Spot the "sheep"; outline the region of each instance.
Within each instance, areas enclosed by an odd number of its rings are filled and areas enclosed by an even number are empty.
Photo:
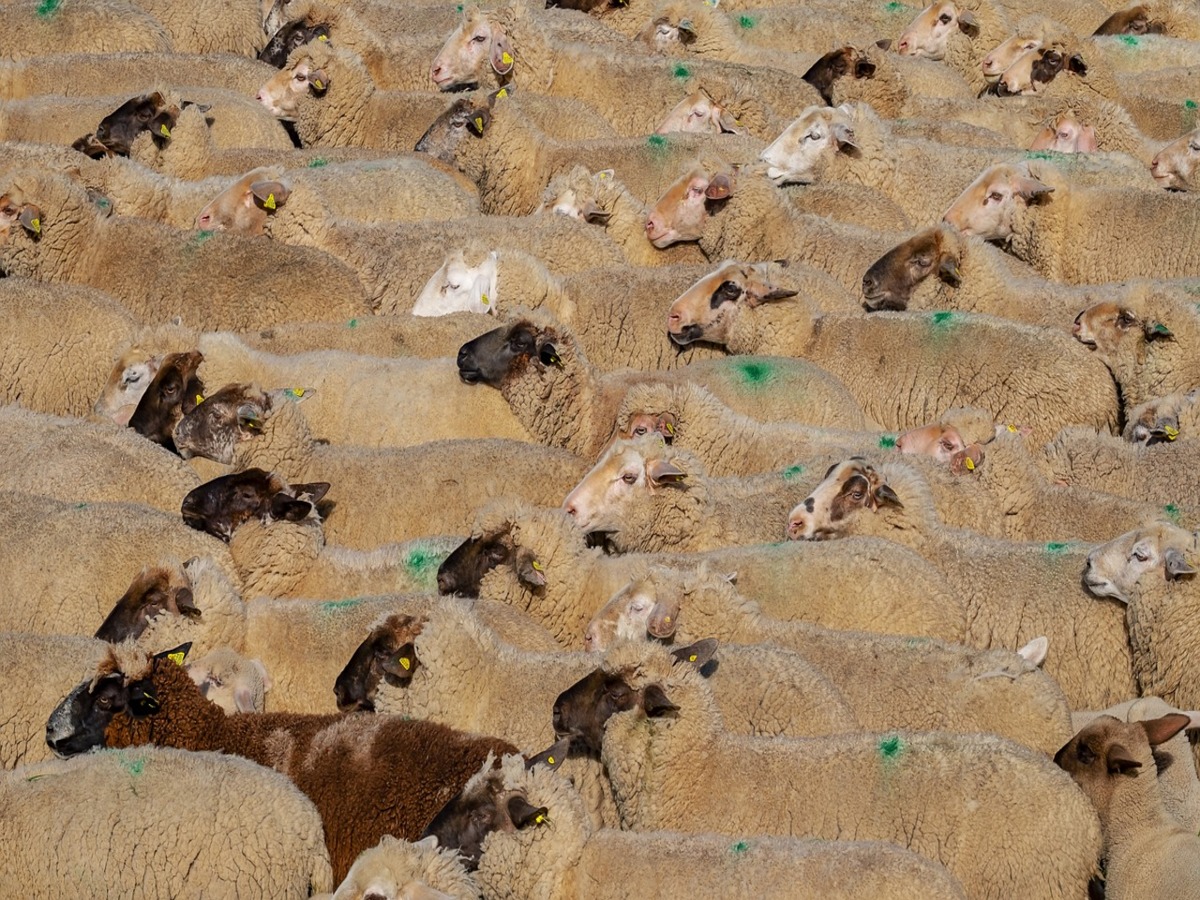
[[[484,384],[497,388],[526,429],[542,444],[564,447],[585,458],[595,458],[612,436],[616,413],[624,396],[634,383],[691,381],[700,384],[736,411],[765,420],[786,420],[822,424],[838,420],[850,425],[864,421],[836,382],[818,374],[819,370],[792,367],[777,361],[757,360],[740,370],[722,361],[692,363],[683,369],[655,374],[627,371],[598,374],[569,330],[544,312],[515,310],[512,324],[501,326],[463,345],[456,358],[460,377],[466,384]],[[805,386],[802,398],[785,383],[793,378]],[[747,383],[766,390],[746,390]],[[783,383],[771,384],[778,377]]]
[[[773,473],[743,478],[709,479],[695,456],[669,448],[658,433],[615,442],[565,498],[563,508],[586,533],[604,533],[610,546],[618,552],[698,552],[722,547],[764,543],[780,533],[779,525],[803,492],[803,485]]]
[[[616,640],[661,638],[689,642],[700,634],[717,636],[722,641],[756,645],[773,645],[794,650],[835,683],[865,730],[948,730],[992,733],[1049,754],[1069,736],[1071,722],[1065,699],[1057,685],[1038,668],[1045,654],[1046,640],[1035,640],[1015,654],[1006,650],[980,651],[927,638],[905,638],[851,631],[835,631],[806,623],[780,621],[764,615],[757,604],[742,597],[728,578],[710,573],[703,562],[695,572],[675,572],[657,565],[611,598],[586,627],[584,647],[591,651],[604,651]]]
[[[361,286],[351,271],[326,255],[310,249],[283,247],[203,232],[187,237],[163,225],[119,218],[105,219],[80,185],[57,173],[26,170],[11,173],[4,181],[4,207],[0,211],[0,266],[6,273],[55,282],[85,283],[110,293],[135,315],[147,318],[183,315],[193,324],[238,328],[261,327],[274,322],[307,318],[341,319],[367,313]]]
[[[631,665],[617,652],[609,656],[603,672],[623,676],[631,689],[622,705],[601,705],[591,678],[560,694],[554,713],[556,733],[572,736],[572,752],[598,752],[607,769],[624,828],[641,831],[668,828],[735,835],[742,832],[833,839],[852,833],[856,839],[888,840],[943,862],[971,896],[1079,897],[1096,869],[1101,840],[1094,811],[1045,756],[990,736],[900,732],[805,739],[743,737],[722,733],[720,716],[710,690],[691,665]],[[997,847],[994,821],[1008,822],[1004,847]]]
[[[283,392],[265,392],[251,384],[230,384],[211,394],[182,419],[175,430],[175,445],[186,458],[202,456],[239,471],[254,467],[283,472],[292,480],[327,479],[339,486],[335,510],[324,522],[325,539],[340,546],[365,549],[426,534],[459,534],[467,529],[479,504],[498,496],[519,495],[534,503],[554,503],[583,475],[585,464],[569,452],[502,440],[435,441],[404,449],[374,449],[322,446],[315,443],[300,404],[289,400]],[[396,482],[398,472],[420,473],[427,481],[427,492],[407,481]]]
[[[976,93],[987,86],[980,65],[987,52],[1009,34],[1009,25],[1002,6],[983,0],[937,0],[919,13],[898,37],[895,48],[899,54],[943,61],[966,80]]]
[[[702,133],[723,133],[738,134],[751,133],[765,140],[776,131],[774,119],[752,97],[739,93],[726,94],[718,91],[719,97],[714,97],[706,87],[700,86],[692,90],[670,110],[655,130],[656,134],[668,134],[681,132]]]
[[[5,6],[8,25],[0,58],[7,60],[38,58],[49,53],[104,53],[137,52],[165,53],[174,51],[169,36],[161,24],[142,10],[123,0],[62,0],[49,4],[26,0],[15,0]]]
[[[479,890],[473,877],[465,870],[454,851],[437,847],[436,840],[423,839],[416,843],[405,842],[385,834],[378,845],[365,851],[357,858],[344,879],[332,896],[332,900],[367,900],[370,896],[384,900],[478,900]]]
[[[179,457],[150,442],[130,429],[35,413],[16,406],[0,407],[0,440],[11,450],[0,478],[0,489],[27,491],[66,501],[119,501],[141,503],[163,510],[177,510],[180,498],[200,482],[196,475]]]
[[[1188,191],[1192,190],[1192,180],[1196,167],[1196,162],[1200,155],[1200,129],[1196,129],[1169,143],[1156,154],[1151,162],[1150,172],[1158,184],[1167,190]]]
[[[45,284],[14,276],[0,281],[0,401],[10,404],[18,401],[30,411],[84,417],[90,412],[110,370],[112,348],[131,338],[138,324],[120,304],[103,293],[84,286]],[[154,375],[141,370],[135,378],[143,390]],[[129,407],[122,414],[127,422],[135,407]]]
[[[965,530],[945,528],[937,521],[927,489],[908,467],[894,463],[876,468],[853,458],[836,465],[789,518],[787,532],[792,539],[819,540],[857,534],[892,537],[918,551],[942,570],[969,611],[966,644],[983,648],[1020,646],[1037,636],[1048,636],[1052,650],[1046,664],[1074,708],[1102,708],[1134,694],[1134,670],[1120,607],[1115,603],[1097,603],[1082,592],[1080,579],[1088,549],[1067,543],[1012,543],[985,538]]]
[[[447,820],[438,831],[439,841],[471,854],[478,866],[475,877],[486,897],[575,898],[586,900],[626,895],[631,884],[653,884],[662,896],[692,896],[698,883],[717,893],[843,899],[864,892],[875,897],[963,898],[960,887],[941,866],[895,846],[882,843],[840,841],[832,842],[763,838],[735,842],[713,835],[688,836],[667,832],[629,834],[615,829],[596,829],[587,819],[577,796],[564,778],[545,765],[526,770],[518,756],[500,759],[498,768],[484,767],[443,814]],[[544,809],[544,822],[518,828],[507,805],[515,795],[531,808]],[[463,814],[480,806],[495,811],[479,844]]]
[[[190,662],[186,666],[189,676],[200,689],[204,697],[222,708],[227,714],[240,713],[263,713],[265,693],[272,688],[273,683],[263,663],[256,659],[247,660],[231,648],[223,647],[209,652],[203,657]]]
[[[200,376],[210,383],[252,382],[260,384],[290,385],[293,397],[306,397],[304,413],[316,438],[338,444],[353,444],[365,447],[403,447],[440,439],[486,437],[528,440],[529,435],[501,397],[473,391],[453,376],[453,361],[442,358],[426,359],[381,358],[324,350],[282,356],[253,350],[232,333],[203,333],[197,338],[193,332],[164,329],[148,331],[122,352],[113,370],[115,375],[156,356],[179,349],[198,349],[204,357]],[[375,415],[364,419],[363,409],[375,410]],[[110,380],[110,394],[116,391],[115,382]]]
[[[1191,303],[1176,298],[1171,291],[1154,282],[1117,299],[1091,304],[1077,315],[1072,329],[1075,339],[1103,361],[1120,387],[1127,419],[1134,408],[1156,397],[1190,389],[1200,383],[1200,370],[1196,367],[1191,349],[1200,338],[1200,311]]]
[[[762,302],[764,296],[737,267],[724,266],[675,299],[668,313],[668,334],[675,344],[686,345],[699,340],[723,345],[730,353],[785,353],[804,357],[844,382],[867,415],[885,429],[906,429],[930,421],[946,408],[971,406],[989,409],[995,420],[1031,423],[1035,440],[1048,440],[1060,426],[1062,410],[1096,428],[1113,429],[1119,412],[1116,390],[1108,370],[1083,356],[1069,336],[973,314],[942,311],[932,313],[878,312],[865,319],[848,313],[820,312],[813,304],[792,300]],[[879,347],[902,346],[906,348],[901,366],[892,355],[879,355]],[[710,223],[726,230],[738,221],[717,215]],[[1013,359],[1021,359],[1021,379],[1015,380]],[[937,373],[941,383],[930,384],[930,373]],[[712,301],[718,289],[723,291],[715,308]]]
[[[1152,2],[1138,3],[1116,11],[1095,30],[1094,35],[1166,35],[1194,41],[1200,39],[1200,22],[1193,7],[1175,0],[1152,0]]]
[[[118,894],[152,897],[249,896],[270,884],[273,895],[298,898],[334,887],[318,809],[283,775],[230,755],[142,747],[135,750],[102,751],[71,760],[47,762],[0,774],[0,836],[7,851],[0,862],[0,887],[6,894],[23,893],[32,896],[107,896]]]
[[[1200,389],[1193,389],[1185,393],[1178,392],[1149,400],[1131,410],[1122,436],[1125,440],[1146,446],[1165,441],[1174,441],[1182,434],[1185,439],[1200,435],[1200,406],[1196,405],[1200,397]]]
[[[384,357],[391,355],[430,358],[449,356],[463,343],[490,329],[495,319],[473,313],[460,312],[426,318],[403,314],[357,317],[342,323],[294,323],[237,334],[238,340],[250,349],[275,356],[331,350],[362,356]]]
[[[179,53],[204,53],[223,52],[245,56],[255,55],[266,43],[261,33],[261,3],[257,0],[239,0],[233,3],[222,3],[219,7],[209,11],[175,5],[166,0],[131,0],[136,7],[151,15],[160,22],[170,37],[172,49]]]
[[[1047,477],[1076,487],[1162,505],[1167,516],[1191,524],[1197,487],[1193,463],[1195,456],[1185,443],[1168,443],[1141,447],[1114,436],[1097,434],[1089,429],[1065,428],[1045,446],[1040,464]]]
[[[1194,835],[1200,827],[1200,784],[1195,765],[1191,763],[1191,751],[1185,730],[1164,743],[1160,756],[1169,757],[1164,769],[1158,772],[1157,781],[1165,809],[1173,819]],[[1129,723],[1142,722],[1180,711],[1172,708],[1158,697],[1149,696],[1129,701],[1099,712],[1077,712],[1072,714],[1073,730],[1079,731],[1104,714]],[[1200,724],[1200,714],[1192,713],[1181,713],[1189,717],[1189,723],[1184,729],[1194,731]]]
[[[1189,723],[1187,715],[1171,714],[1158,719],[1128,724],[1104,715],[1078,733],[1056,756],[1054,761],[1070,774],[1097,809],[1104,834],[1105,854],[1105,895],[1116,900],[1138,897],[1187,898],[1200,891],[1200,841],[1192,831],[1182,827],[1167,814],[1155,780],[1156,763],[1153,748],[1166,742]]]
[[[151,656],[126,645],[117,645],[86,680],[69,693],[49,717],[46,740],[57,755],[72,756],[100,746],[115,748],[152,744],[236,754],[284,772],[312,800],[321,814],[335,880],[343,879],[356,856],[388,834],[415,841],[440,807],[463,786],[489,752],[516,752],[507,742],[458,732],[430,723],[389,718],[279,714],[228,716],[204,698],[183,669],[164,654]]]
[[[173,453],[178,453],[172,437],[174,429],[185,415],[191,412],[202,399],[205,389],[195,373],[203,358],[196,350],[181,354],[171,354],[163,358],[156,373],[129,419],[129,427],[139,434]]]
[[[962,605],[937,570],[912,551],[888,541],[867,541],[852,547],[835,543],[804,546],[790,544],[728,549],[705,554],[714,570],[739,572],[740,590],[762,606],[766,614],[785,621],[809,621],[829,627],[904,635],[922,635],[961,643],[967,632]],[[440,593],[484,597],[528,611],[553,634],[563,647],[580,649],[585,628],[595,613],[652,562],[689,570],[696,564],[695,556],[609,556],[588,547],[571,519],[562,510],[537,509],[513,502],[484,507],[471,536],[440,565],[437,578]],[[807,589],[799,594],[795,586],[801,578]],[[844,599],[847,590],[853,590],[853,602]],[[850,589],[846,571],[855,572]]]
[[[417,151],[429,153],[455,166],[480,187],[482,211],[495,215],[527,215],[537,208],[542,191],[554,176],[567,173],[579,164],[597,170],[612,169],[633,196],[644,202],[668,185],[670,171],[682,161],[695,155],[698,149],[717,143],[732,160],[751,162],[762,147],[759,139],[735,135],[679,134],[568,143],[554,139],[536,126],[524,112],[524,94],[506,92],[477,99],[460,98],[435,119],[415,146]]]
[[[87,51],[72,53],[60,52],[0,63],[0,96],[8,101],[46,95],[83,96],[122,94],[132,95],[149,84],[185,84],[190,87],[217,88],[251,95],[270,73],[269,67],[255,60],[225,53],[187,55],[184,74],[179,71],[180,57],[171,52],[152,52],[100,53],[90,47]]]
[[[1200,271],[1200,257],[1178,235],[1189,230],[1196,217],[1192,204],[1178,202],[1165,193],[1152,194],[1121,188],[1089,188],[1071,184],[1055,167],[995,165],[984,171],[945,212],[945,220],[961,231],[1008,243],[1017,257],[1028,262],[1048,278],[1075,284],[1133,278],[1167,278],[1188,276]],[[1137,250],[1115,254],[1113,249],[1127,239],[1127,235],[1137,235]],[[1001,198],[985,206],[980,199],[994,195]],[[1072,223],[1087,221],[1087,230],[1079,230]]]

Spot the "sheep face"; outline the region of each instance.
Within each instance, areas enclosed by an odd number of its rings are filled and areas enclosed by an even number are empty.
[[[459,147],[468,137],[482,138],[490,121],[491,111],[499,92],[490,95],[486,104],[467,98],[458,99],[432,123],[415,145],[414,151],[429,154],[450,165],[457,165]],[[500,90],[511,91],[512,87]]]
[[[664,570],[656,570],[643,578],[632,582],[612,597],[595,615],[585,630],[584,645],[588,652],[602,652],[617,642],[646,640],[648,636],[665,640],[674,636],[680,612],[683,592],[678,584],[678,577]]]
[[[682,484],[687,473],[674,463],[654,453],[655,447],[662,448],[662,442],[655,437],[626,442],[617,442],[569,494],[564,501],[563,508],[584,532],[617,530],[626,510],[644,500],[652,492],[663,487]]]
[[[148,567],[137,575],[129,588],[119,600],[95,634],[96,638],[112,643],[140,637],[152,618],[163,613],[197,619],[202,612],[195,606],[191,582],[182,570],[159,567]]]
[[[1043,45],[1040,37],[1034,35],[1017,33],[1008,38],[991,51],[981,62],[981,68],[986,81],[996,83],[1006,70],[1020,57],[1025,54],[1038,49]]]
[[[953,34],[960,32],[972,37],[979,34],[979,22],[969,10],[960,9],[958,5],[950,0],[942,0],[927,7],[919,13],[902,33],[896,45],[896,51],[902,55],[938,60],[945,58],[948,41]]]
[[[670,186],[655,205],[645,225],[646,236],[656,248],[662,249],[675,243],[699,240],[714,204],[727,200],[734,192],[734,177],[731,170],[709,171],[703,168],[697,168],[686,174]]]
[[[1080,312],[1075,319],[1072,332],[1076,340],[1110,358],[1121,356],[1138,359],[1149,343],[1161,340],[1171,340],[1174,336],[1167,326],[1153,319],[1144,318],[1131,309],[1113,301],[1103,301]]]
[[[1172,394],[1149,401],[1135,408],[1130,414],[1123,436],[1128,441],[1144,446],[1149,446],[1157,443],[1174,441],[1180,436],[1182,420],[1187,422],[1187,428],[1191,427],[1193,417],[1189,411],[1200,397],[1200,388],[1189,392]]]
[[[1013,234],[1017,217],[1027,207],[1040,201],[1055,190],[1031,175],[1024,165],[999,164],[988,168],[969,185],[952,204],[943,216],[943,221],[965,234],[978,236],[986,240],[1005,240]]]
[[[439,316],[457,312],[468,312],[482,314],[493,313],[496,308],[498,273],[498,253],[494,251],[488,252],[477,264],[467,265],[463,251],[454,251],[425,285],[413,306],[412,314],[416,316]]]
[[[897,438],[896,445],[899,452],[927,456],[948,464],[955,454],[966,449],[966,444],[956,428],[938,423],[934,423],[907,431]]]
[[[195,373],[204,357],[197,350],[167,356],[140,400],[128,423],[130,427],[146,438],[174,452],[176,448],[172,438],[175,427],[184,415],[191,412],[203,398],[204,386]]]
[[[498,76],[508,76],[513,70],[515,63],[515,53],[504,27],[476,7],[465,11],[463,20],[451,33],[433,61],[429,76],[440,91],[460,90],[477,86],[484,77],[488,65]]]
[[[1029,149],[1036,151],[1046,150],[1061,153],[1088,153],[1097,151],[1095,130],[1092,126],[1081,124],[1072,112],[1067,112],[1045,127],[1034,139]]]
[[[1069,53],[1059,48],[1039,47],[1020,56],[1009,65],[996,84],[998,94],[1002,96],[1029,95],[1037,93],[1064,71],[1081,77],[1086,75],[1088,67],[1080,53]]]
[[[1196,177],[1197,167],[1200,163],[1200,128],[1181,137],[1164,147],[1152,160],[1150,171],[1157,183],[1165,189],[1179,191],[1189,191],[1193,189],[1193,181]]]
[[[186,459],[199,456],[227,465],[233,464],[235,448],[241,442],[254,439],[262,433],[263,423],[272,411],[273,403],[269,395],[246,383],[234,383],[224,387],[193,407],[178,423],[174,430],[174,442],[179,453]]]
[[[1093,34],[1097,36],[1131,34],[1129,35],[1166,34],[1166,27],[1164,22],[1153,19],[1150,13],[1145,6],[1136,5],[1113,14],[1101,24]]]
[[[285,204],[290,196],[290,189],[283,183],[272,176],[270,170],[259,168],[245,174],[205,205],[195,219],[195,227],[202,230],[227,231],[251,235],[263,235],[268,217]]]
[[[813,106],[807,109],[781,133],[779,137],[760,153],[760,158],[767,166],[767,175],[777,185],[792,183],[810,184],[816,181],[838,153],[858,155],[853,126],[852,110],[847,106],[831,108]]]
[[[140,400],[162,364],[162,357],[144,358],[140,351],[130,350],[122,355],[108,377],[99,397],[93,407],[93,411],[99,416],[109,419],[122,426],[127,425]]]
[[[18,228],[35,241],[41,238],[43,227],[43,217],[39,207],[31,203],[24,203],[5,193],[0,199],[0,245],[6,244],[12,235]]]
[[[1083,574],[1083,582],[1090,593],[1097,597],[1110,597],[1127,604],[1138,583],[1144,576],[1150,578],[1162,577],[1171,580],[1193,575],[1197,571],[1189,560],[1195,554],[1197,547],[1197,536],[1184,529],[1168,524],[1159,524],[1132,531],[1096,548],[1089,553]]]
[[[451,594],[468,597],[478,597],[482,578],[497,565],[510,565],[515,563],[515,547],[511,534],[511,526],[507,524],[498,531],[469,538],[452,551],[439,567],[437,578],[439,593],[447,595]]]
[[[1103,824],[1107,822],[1114,792],[1123,779],[1156,778],[1156,767],[1151,748],[1171,739],[1190,723],[1188,715],[1173,713],[1156,719],[1127,724],[1110,715],[1099,716],[1081,730],[1055,754],[1054,762],[1071,776],[1095,806]]]
[[[821,540],[843,537],[850,533],[854,518],[861,512],[876,512],[883,506],[903,507],[900,499],[874,468],[860,458],[852,458],[829,468],[823,479],[808,497],[792,511],[788,519],[787,536],[793,540]]]
[[[960,255],[960,242],[943,226],[935,226],[919,233],[898,245],[872,264],[862,279],[864,307],[869,311],[906,309],[913,291],[930,276],[935,274],[940,280],[953,287],[957,287],[962,283],[959,269]]]
[[[316,505],[330,488],[328,482],[289,486],[281,477],[256,468],[216,478],[190,491],[182,501],[181,512],[185,524],[228,542],[234,531],[247,520],[256,519],[267,525],[275,521],[301,522],[316,515]]]
[[[359,645],[335,682],[334,691],[339,711],[375,711],[374,701],[380,682],[385,681],[395,687],[404,687],[409,683],[419,663],[413,643],[422,629],[425,620],[402,614],[393,614],[372,629],[365,640]]]
[[[257,58],[277,69],[281,69],[292,52],[305,44],[315,40],[324,42],[330,40],[330,31],[328,23],[309,25],[304,20],[297,20],[285,24],[276,31],[266,45],[259,53]]]
[[[286,66],[268,80],[256,94],[256,99],[278,118],[285,121],[295,120],[300,101],[311,93],[315,96],[323,96],[330,86],[329,76],[306,56],[300,56],[292,65]]]
[[[553,342],[557,338],[552,329],[544,328],[540,329],[528,321],[523,320],[490,331],[462,345],[457,355],[457,365],[461,380],[468,384],[484,383],[499,388],[509,379],[531,366],[543,368],[562,365]]]
[[[168,138],[181,111],[179,107],[169,103],[159,91],[130,99],[101,120],[94,134],[78,139],[73,146],[91,156],[104,155],[115,155],[128,156],[133,140],[145,130],[161,138]]]
[[[702,87],[694,91],[677,104],[669,113],[657,129],[656,133],[663,134],[680,132],[691,133],[722,133],[743,134],[747,132],[741,127],[733,113],[713,99]]]
[[[228,647],[215,649],[201,659],[188,663],[185,667],[189,676],[206,699],[220,707],[226,714],[243,713],[261,713],[264,709],[265,693],[271,689],[272,682],[261,660],[244,658]]]
[[[839,79],[849,76],[855,79],[865,79],[874,78],[877,66],[861,51],[849,45],[827,53],[805,72],[802,79],[815,88],[827,105],[832,106],[834,89]],[[884,47],[886,42],[879,42],[879,46]]]
[[[744,308],[754,308],[763,303],[789,299],[797,295],[796,291],[772,283],[766,265],[725,262],[714,272],[702,278],[676,299],[668,310],[667,333],[672,342],[681,346],[701,340],[718,344],[726,344],[737,317]]]

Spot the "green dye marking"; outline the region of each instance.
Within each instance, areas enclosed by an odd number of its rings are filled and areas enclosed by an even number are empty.
[[[655,134],[648,137],[647,140],[647,145],[652,148],[657,149],[662,149],[667,147],[668,143],[666,136]]]
[[[931,326],[938,331],[944,331],[949,329],[955,322],[955,313],[948,311],[940,311],[934,313],[930,316]]]
[[[1046,552],[1050,554],[1062,554],[1070,547],[1070,543],[1050,542],[1045,545]]]
[[[741,15],[738,19],[739,26],[744,29],[751,29],[756,26],[757,22],[753,17],[746,15]]]
[[[893,449],[896,445],[896,436],[884,434],[880,438],[878,443],[879,449]]]
[[[1139,40],[1137,37],[1130,35],[1121,35],[1118,40],[1127,45],[1135,47],[1139,45]]]
[[[405,566],[412,571],[419,573],[423,572],[433,566],[440,565],[441,560],[441,556],[424,548],[416,548],[411,551],[405,561]]]
[[[879,741],[878,748],[886,763],[887,762],[895,762],[903,752],[904,748],[903,741],[899,735],[891,735],[883,738]]]
[[[783,470],[782,475],[783,479],[789,481],[793,480],[804,473],[805,467],[801,465],[794,465]]]
[[[354,318],[349,321],[347,327],[353,329],[358,326],[358,318]]]
[[[1055,158],[1058,154],[1051,151],[1025,151],[1026,159],[1049,160]]]
[[[85,509],[89,506],[86,502],[82,502],[76,504],[74,508],[77,509]]]
[[[322,157],[314,157],[308,164],[308,168],[318,168],[328,166],[328,160]]]
[[[748,851],[750,846],[749,842],[745,841],[738,841],[732,845],[731,850],[735,855],[739,855]]]
[[[747,361],[735,364],[735,368],[740,374],[745,383],[755,385],[761,384],[769,379],[772,374],[772,367],[768,363],[756,361]]]
[[[1193,285],[1185,286],[1184,291],[1189,294],[1195,296],[1200,296],[1200,284],[1195,284]]]
[[[904,3],[895,1],[885,4],[884,9],[889,12],[894,13],[902,12],[908,8]]]
[[[1172,503],[1173,504],[1166,504],[1163,509],[1167,516],[1178,524],[1180,512],[1178,506]]]
[[[673,71],[674,78],[685,79],[691,77],[691,71],[685,65],[676,65]]]
[[[1198,107],[1197,101],[1190,99],[1184,101],[1184,108],[1191,110],[1196,110]]]
[[[61,0],[43,0],[36,9],[36,14],[40,17],[48,17],[57,12],[61,5]]]
[[[108,209],[111,205],[111,203],[107,198],[99,197],[95,200],[95,204],[99,209],[104,210]]]
[[[927,643],[927,639],[916,637],[911,637],[906,640],[905,645],[906,649],[915,649],[923,646]]]
[[[461,3],[456,6],[456,11],[460,13],[462,13],[464,9],[464,7]]]
[[[195,233],[190,243],[192,247],[198,247],[204,244],[215,235],[215,231],[211,230],[200,230]]]
[[[132,760],[122,759],[120,762],[122,767],[131,775],[135,777],[139,776],[143,773],[145,766],[145,759],[140,757]]]
[[[339,613],[343,611],[354,607],[361,603],[361,598],[350,598],[345,600],[327,601],[322,603],[319,608],[322,613],[331,614]]]

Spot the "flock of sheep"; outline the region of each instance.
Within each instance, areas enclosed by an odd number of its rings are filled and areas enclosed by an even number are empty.
[[[1200,720],[1200,294],[1200,6],[1190,0],[939,0],[924,8],[880,0],[568,0],[466,4],[416,0],[0,0],[0,509],[0,897],[334,897],[340,900],[693,897],[1192,900],[1200,896],[1200,780],[1187,734]]]

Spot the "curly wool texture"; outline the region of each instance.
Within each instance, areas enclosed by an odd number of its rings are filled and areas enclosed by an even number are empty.
[[[480,891],[473,876],[464,869],[456,851],[402,841],[385,834],[377,846],[365,851],[357,858],[346,877],[333,894],[332,900],[360,900],[368,890],[381,884],[389,884],[399,888],[416,883],[446,895],[454,900],[477,900]]]
[[[738,573],[742,592],[758,601],[768,615],[788,621],[805,620],[836,628],[862,628],[894,634],[919,635],[962,641],[966,632],[963,606],[950,590],[943,575],[916,553],[887,540],[862,540],[851,543],[788,544],[726,549],[705,554],[714,570]],[[518,579],[511,566],[499,566],[483,577],[479,596],[512,605],[542,623],[565,648],[580,648],[586,626],[605,603],[632,580],[642,577],[653,562],[690,572],[697,560],[694,555],[661,556],[637,555],[610,556],[586,547],[579,531],[561,510],[538,510],[519,503],[503,503],[484,509],[474,533],[491,534],[510,528],[515,549],[527,552],[544,567],[547,585],[534,591]],[[797,593],[796,585],[802,578],[807,590]]]
[[[136,317],[146,321],[162,321],[178,314],[197,327],[254,328],[282,321],[349,318],[367,312],[361,287],[351,271],[328,256],[306,248],[294,248],[208,232],[185,235],[162,224],[118,217],[108,219],[89,198],[83,186],[61,174],[25,168],[5,178],[5,190],[15,203],[32,203],[42,211],[40,238],[35,242],[22,230],[0,245],[0,266],[10,275],[22,275],[44,281],[87,284],[112,294]]]
[[[283,355],[331,350],[362,356],[385,357],[389,356],[431,359],[453,355],[462,344],[477,337],[495,325],[494,319],[473,313],[463,312],[434,317],[413,317],[406,311],[390,312],[340,323],[294,323],[271,328],[237,333],[238,340],[253,350],[274,355]]]
[[[213,750],[245,757],[284,773],[312,800],[321,814],[335,879],[342,879],[359,853],[377,843],[385,833],[415,841],[435,815],[479,767],[488,753],[515,753],[514,747],[500,740],[461,733],[432,723],[368,716],[323,716],[286,713],[228,716],[203,698],[182,667],[165,660],[153,660],[138,673],[128,661],[115,669],[129,678],[150,678],[161,708],[152,716],[134,719],[125,711],[114,716],[105,733],[105,746],[117,748],[149,744],[195,750]]]
[[[1080,897],[1096,868],[1101,836],[1093,809],[1051,760],[1009,742],[978,735],[894,733],[811,739],[756,739],[723,734],[712,695],[696,671],[677,666],[665,673],[646,668],[631,679],[635,689],[658,683],[680,711],[649,720],[640,708],[612,716],[605,730],[602,752],[625,827],[640,831],[668,828],[729,834],[758,833],[836,839],[850,831],[858,839],[890,841],[942,862],[972,896],[999,897],[1023,891],[1042,897]],[[1022,824],[1000,837],[993,826],[997,820]],[[763,786],[771,785],[775,795],[764,803]],[[788,810],[805,809],[804,817],[788,816]],[[707,798],[724,797],[727,801],[713,806]]]
[[[1047,753],[1055,752],[1072,735],[1069,709],[1059,686],[1036,666],[1008,650],[979,650],[930,638],[877,634],[875,614],[849,615],[851,630],[835,631],[806,622],[789,622],[767,616],[758,604],[745,598],[727,579],[702,569],[694,572],[667,573],[656,568],[640,589],[657,602],[679,607],[674,641],[687,643],[707,637],[734,644],[771,645],[796,651],[840,691],[863,730],[880,732],[893,729],[992,733]],[[718,655],[723,659],[729,647],[723,645]]]
[[[5,60],[38,59],[54,53],[89,53],[93,54],[135,52],[168,53],[174,50],[167,32],[156,19],[124,0],[65,0],[65,7],[59,7],[60,14],[48,19],[40,13],[41,3],[37,0],[19,0],[6,7],[6,38],[1,56]]]
[[[333,887],[329,856],[324,846],[322,821],[312,803],[283,776],[235,756],[141,747],[137,750],[101,751],[65,761],[55,761],[0,774],[0,835],[7,850],[0,862],[0,890],[39,896],[105,896],[116,893],[165,898],[255,894],[268,882],[278,897],[301,897]],[[108,860],[100,871],[91,864],[96,857]]]
[[[173,70],[179,63],[178,55],[171,52],[101,52],[90,48],[86,51],[70,52],[59,50],[35,59],[26,58],[0,63],[0,97],[11,100],[47,95],[88,96],[137,95],[150,84],[168,82]],[[186,81],[189,86],[227,90],[243,95],[252,95],[275,70],[267,64],[252,58],[223,53],[199,54],[188,55]]]
[[[1134,695],[1135,688],[1122,611],[1117,603],[1095,601],[1081,587],[1081,575],[1090,546],[1070,543],[1020,544],[986,538],[972,532],[944,527],[938,520],[928,487],[910,467],[894,462],[878,468],[879,474],[898,496],[905,507],[881,506],[878,512],[860,511],[847,522],[847,534],[887,537],[915,549],[940,568],[967,609],[968,628],[964,643],[983,648],[1017,648],[1042,635],[1049,638],[1051,650],[1044,667],[1058,682],[1073,708],[1102,708]]]

